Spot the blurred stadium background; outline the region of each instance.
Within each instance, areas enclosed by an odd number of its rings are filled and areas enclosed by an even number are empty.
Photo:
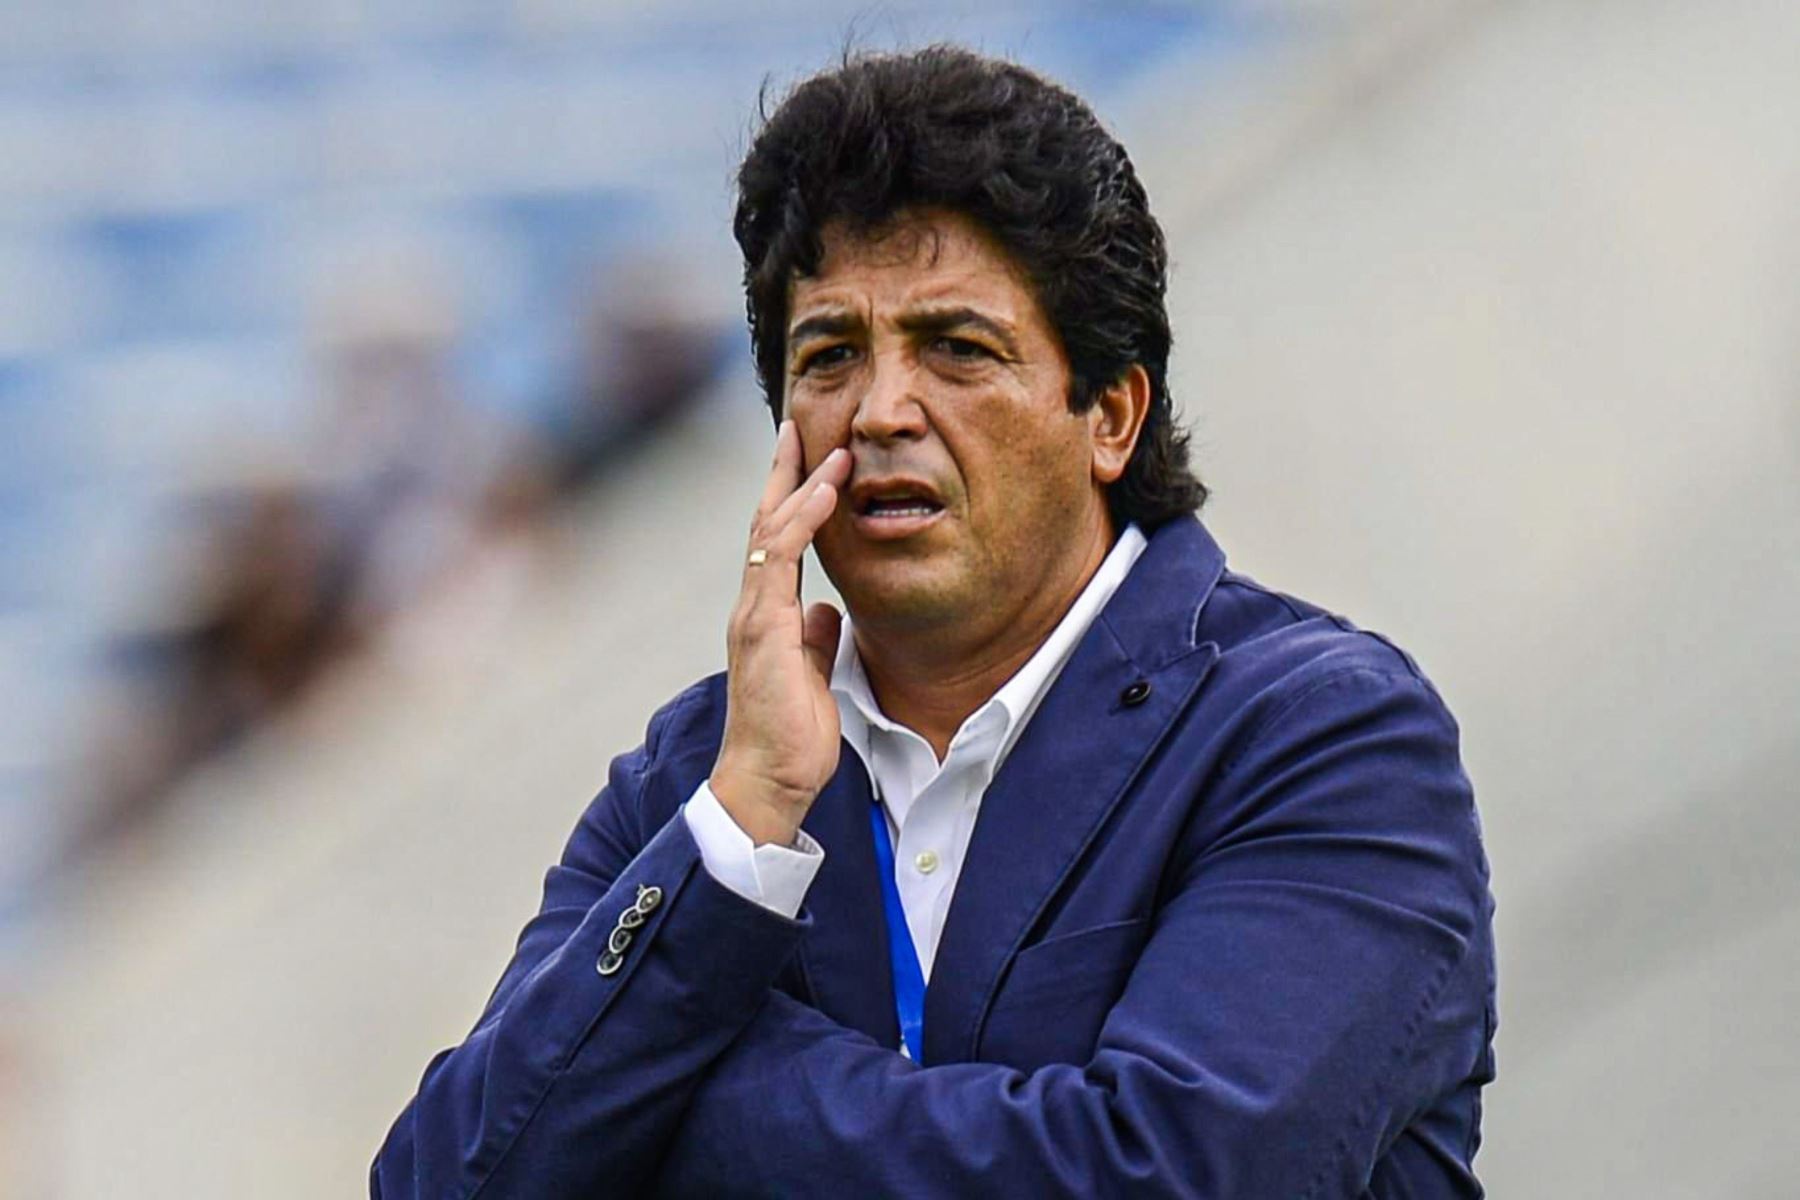
[[[778,89],[841,50],[953,39],[1018,57],[1083,91],[1132,148],[1174,246],[1175,382],[1216,497],[1207,515],[1240,569],[1344,611],[1412,648],[1460,715],[1495,866],[1502,958],[1500,1065],[1479,1162],[1495,1196],[1793,1197],[1800,1077],[1800,151],[1800,7],[1786,0],[1343,0],[956,6],[543,0],[245,5],[16,0],[0,8],[0,1113],[0,1197],[309,1197],[359,1195],[369,1158],[433,1051],[458,1040],[483,1001],[574,818],[656,703],[721,660],[742,530],[770,437],[744,353],[728,187],[766,76]]]

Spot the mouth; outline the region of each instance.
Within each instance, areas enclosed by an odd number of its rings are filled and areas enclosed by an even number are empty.
[[[946,511],[942,499],[931,486],[918,480],[887,479],[863,481],[852,487],[849,498],[854,525],[860,533],[872,538],[884,539],[910,536],[934,523]]]

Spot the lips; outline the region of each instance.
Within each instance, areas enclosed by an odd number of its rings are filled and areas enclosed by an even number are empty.
[[[903,497],[873,498],[860,509],[859,515],[873,517],[925,516],[940,511],[942,506],[926,499]]]
[[[945,504],[939,492],[926,481],[911,477],[887,476],[866,478],[852,485],[848,497],[855,527],[866,536],[881,539],[909,536],[932,524],[944,512]]]
[[[891,478],[866,479],[851,486],[849,498],[853,512],[860,517],[909,517],[928,516],[943,510],[944,504],[937,490],[923,480]]]

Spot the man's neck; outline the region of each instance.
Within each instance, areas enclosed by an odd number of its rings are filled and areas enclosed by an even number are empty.
[[[857,652],[872,691],[884,715],[924,737],[941,763],[958,728],[1029,661],[1065,616],[1106,557],[1113,541],[1109,522],[1106,532],[1081,559],[1076,559],[1060,584],[1028,597],[1022,609],[991,620],[972,638],[969,621],[926,633],[914,629],[892,633],[853,622]]]

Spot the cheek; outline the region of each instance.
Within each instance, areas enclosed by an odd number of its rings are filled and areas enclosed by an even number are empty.
[[[790,394],[786,413],[794,422],[800,437],[808,471],[814,468],[833,449],[847,444],[849,436],[849,406],[835,401],[832,397],[807,393],[798,395]]]
[[[1084,426],[1060,414],[1047,416],[1039,409],[1008,408],[977,426],[970,424],[965,442],[978,457],[967,465],[971,475],[971,487],[991,494],[983,498],[1008,510],[1042,506],[1048,497],[1064,497],[1077,493],[1089,477],[1091,452],[1083,436]]]

